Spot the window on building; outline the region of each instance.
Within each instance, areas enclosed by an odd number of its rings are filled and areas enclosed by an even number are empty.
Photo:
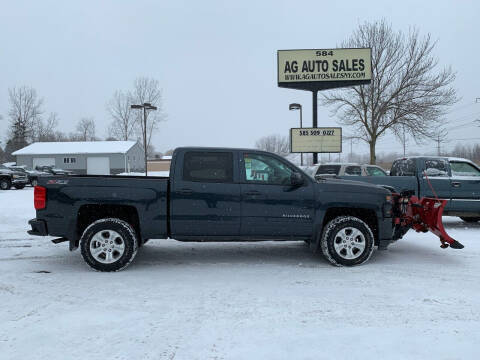
[[[63,163],[66,164],[75,164],[76,162],[76,158],[72,157],[66,157],[63,159]]]

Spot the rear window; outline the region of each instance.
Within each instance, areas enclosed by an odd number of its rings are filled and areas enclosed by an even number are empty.
[[[396,160],[392,165],[390,176],[415,176],[416,170],[415,162],[414,159],[403,159],[399,160]]]
[[[341,166],[339,165],[322,165],[318,167],[316,174],[317,175],[323,174],[338,175]]]
[[[229,152],[186,152],[184,157],[183,178],[184,181],[208,182],[233,182],[233,154]]]

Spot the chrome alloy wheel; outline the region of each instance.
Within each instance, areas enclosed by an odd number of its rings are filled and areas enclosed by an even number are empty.
[[[348,260],[355,259],[362,255],[365,249],[366,243],[365,238],[362,232],[356,228],[352,227],[346,227],[338,231],[336,235],[335,234],[334,246],[336,253],[341,257]]]
[[[125,251],[125,244],[124,240],[118,232],[111,230],[102,230],[93,235],[91,240],[89,249],[91,254],[94,258],[97,261],[104,264],[110,264],[115,262],[122,257]]]

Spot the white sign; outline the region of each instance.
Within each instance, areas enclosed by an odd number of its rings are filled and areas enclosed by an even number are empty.
[[[278,81],[279,85],[283,83],[306,82],[357,81],[368,81],[372,79],[371,64],[371,48],[353,48],[351,49],[322,49],[300,50],[280,50],[277,52],[278,62]]]
[[[338,153],[342,151],[342,128],[338,127],[330,128],[323,127],[319,128],[292,128],[290,132],[291,153]]]

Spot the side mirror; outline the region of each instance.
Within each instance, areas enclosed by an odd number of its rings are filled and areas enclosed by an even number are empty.
[[[304,179],[302,175],[298,172],[293,172],[291,176],[291,185],[294,186],[302,186],[304,183]]]

